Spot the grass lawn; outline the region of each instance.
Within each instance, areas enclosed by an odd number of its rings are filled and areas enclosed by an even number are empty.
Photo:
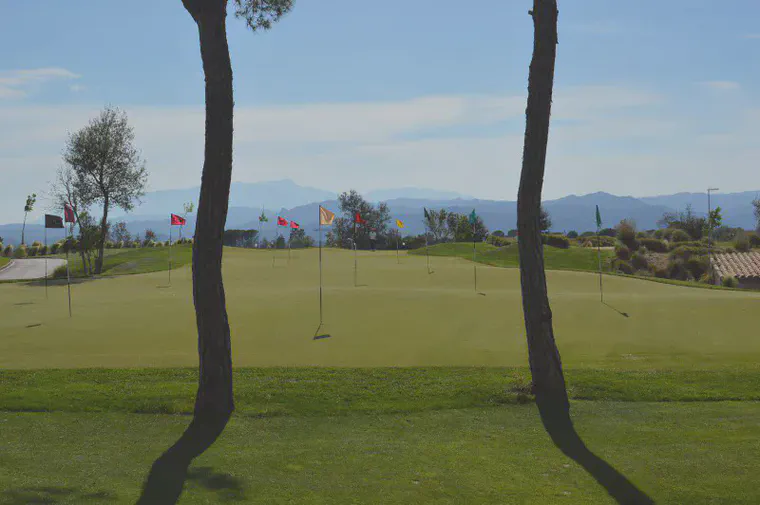
[[[161,271],[168,269],[170,251],[168,247],[156,247],[152,248],[106,249],[104,253],[104,262],[102,275],[116,275],[145,273]],[[192,262],[192,244],[183,244],[171,246],[171,256],[173,268],[179,268]],[[81,255],[69,254],[71,276],[80,277],[84,276]],[[67,256],[58,254],[50,257],[64,258]],[[94,266],[95,255],[92,260]]]
[[[472,287],[472,263],[453,257],[430,258],[435,273],[428,275],[424,256],[402,256],[398,265],[394,253],[358,253],[358,286],[354,287],[353,253],[339,250],[324,250],[324,301],[325,329],[333,338],[312,340],[319,321],[317,250],[294,250],[289,264],[287,251],[277,251],[274,268],[270,251],[226,249],[224,268],[226,293],[233,341],[233,360],[236,366],[327,366],[350,367],[402,366],[525,366],[526,352],[518,270],[478,265],[479,296]],[[548,284],[557,339],[565,366],[622,369],[705,369],[729,366],[753,366],[760,361],[760,335],[757,331],[756,314],[760,293],[693,289],[613,276],[605,277],[605,305],[599,302],[598,278],[590,273],[548,271]],[[0,368],[165,367],[196,366],[196,334],[189,266],[173,271],[170,288],[167,272],[80,281],[71,287],[73,318],[68,317],[65,284],[51,284],[48,300],[40,284],[0,284]]]
[[[358,253],[358,287],[354,286],[354,255],[348,251],[324,249],[325,317],[330,338],[312,340],[319,319],[317,250],[267,251],[224,249],[224,277],[232,336],[236,414],[218,441],[192,465],[181,503],[361,503],[608,504],[613,502],[585,471],[555,448],[544,431],[530,395],[518,269],[478,265],[479,296],[472,287],[472,263],[452,255],[431,257],[434,274],[427,273],[425,256],[377,252]],[[51,283],[48,300],[40,283],[0,284],[0,503],[134,503],[152,461],[177,439],[189,422],[197,380],[197,346],[189,264],[172,272],[170,285],[167,271],[78,281],[72,285],[73,319],[68,317],[65,284]],[[661,504],[759,504],[754,475],[760,464],[760,339],[755,319],[760,293],[695,289],[612,276],[605,277],[605,306],[598,301],[598,277],[585,272],[549,271],[547,275],[557,341],[562,355],[576,426],[589,447]],[[110,269],[138,270],[141,261],[120,259],[140,249],[108,254]]]
[[[4,257],[0,257],[0,269],[6,265],[10,262],[10,258]]]
[[[544,246],[544,259],[546,268],[552,270],[577,270],[598,272],[598,254],[596,249],[573,246],[567,249],[562,249],[550,246]],[[497,247],[487,243],[477,243],[475,262],[501,267],[519,267],[519,256],[517,243],[502,247]],[[456,256],[471,260],[473,256],[472,243],[447,243],[429,246],[429,254],[435,256]],[[607,265],[610,259],[615,257],[614,250],[601,250],[603,265]],[[409,255],[426,255],[425,248],[410,251]]]

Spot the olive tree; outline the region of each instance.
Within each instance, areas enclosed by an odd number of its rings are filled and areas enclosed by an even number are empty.
[[[83,204],[88,207],[94,204],[102,206],[102,216],[100,220],[100,235],[97,242],[97,256],[95,260],[94,274],[99,274],[102,270],[105,244],[108,232],[108,215],[111,208],[117,207],[129,212],[144,193],[147,180],[147,171],[144,162],[134,144],[134,130],[128,123],[126,114],[117,108],[106,107],[98,116],[90,121],[88,125],[69,136],[64,153],[64,160],[72,169],[76,177],[74,183]]]

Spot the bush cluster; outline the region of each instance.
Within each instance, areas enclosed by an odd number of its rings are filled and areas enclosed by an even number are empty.
[[[735,277],[729,276],[728,277],[724,277],[721,282],[722,286],[730,288],[737,288],[738,286],[738,281]]]
[[[659,239],[653,238],[640,238],[639,243],[640,247],[646,247],[650,251],[660,253],[664,253],[668,251],[668,244],[664,241]]]
[[[508,238],[499,236],[491,234],[487,238],[487,242],[497,247],[509,246],[513,242]],[[181,239],[182,241],[177,241],[178,244],[183,244],[186,242],[182,242],[186,239]]]
[[[27,248],[26,246],[22,244],[17,248],[13,252],[13,257],[18,259],[22,259],[27,257],[28,255]]]
[[[14,253],[14,247],[10,244],[4,248],[3,252],[3,256],[8,257],[13,257]]]
[[[583,243],[583,247],[599,247],[601,244],[601,247],[611,247],[616,245],[616,240],[612,237],[606,236],[602,236],[598,237],[594,236],[586,239]]]
[[[617,258],[626,261],[630,260],[631,254],[630,248],[625,245],[621,245],[617,247],[615,251]]]
[[[547,245],[563,249],[568,249],[570,246],[570,240],[566,236],[558,234],[547,234],[542,236],[543,242]]]
[[[672,242],[687,242],[692,240],[688,233],[680,229],[676,229],[672,231],[668,240]]]
[[[645,252],[640,250],[633,253],[631,257],[631,263],[633,267],[637,270],[647,270],[648,266],[648,260]]]

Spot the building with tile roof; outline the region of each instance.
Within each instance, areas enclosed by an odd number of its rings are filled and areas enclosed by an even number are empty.
[[[720,282],[727,277],[736,277],[740,288],[756,289],[760,289],[760,252],[756,251],[750,252],[722,253],[712,255],[712,265],[717,281]]]

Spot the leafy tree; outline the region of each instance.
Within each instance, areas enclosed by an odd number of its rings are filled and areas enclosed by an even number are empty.
[[[616,226],[617,238],[632,251],[638,250],[638,245],[636,235],[636,225],[634,221],[629,219],[624,219]]]
[[[36,202],[36,194],[32,194],[27,196],[24,208],[24,219],[22,227],[21,245],[25,245],[25,226],[27,218],[28,213],[33,211],[34,206]]]
[[[691,205],[687,205],[685,211],[677,212],[666,212],[658,222],[658,226],[683,230],[694,240],[698,240],[703,237],[707,224],[706,218],[698,217],[693,211]]]
[[[556,55],[558,10],[556,0],[534,0],[531,14],[534,26],[534,40],[532,60],[530,65],[523,156],[517,207],[519,238],[518,244],[524,317],[533,390],[542,422],[553,441],[562,451],[580,462],[619,503],[648,504],[652,502],[613,468],[588,450],[573,427],[568,396],[559,353],[554,337],[551,308],[548,297],[541,233],[541,195],[544,178],[550,119]]]
[[[518,233],[518,230],[516,229],[510,229],[507,234],[507,235],[509,238],[513,238],[517,237]]]
[[[539,224],[539,228],[541,232],[546,233],[551,229],[552,225],[552,221],[550,215],[542,205],[540,209]]]
[[[151,229],[146,229],[144,233],[144,243],[156,242],[157,237],[156,233]]]
[[[81,211],[78,216],[78,228],[79,232],[77,238],[77,247],[83,259],[83,270],[85,274],[90,276],[95,273],[92,262],[92,257],[98,247],[98,243],[101,232],[100,227],[93,217],[86,211]]]
[[[132,238],[130,233],[125,222],[123,221],[119,221],[110,227],[110,233],[111,239],[115,242],[124,242],[126,243],[131,242]]]
[[[185,202],[183,205],[183,214],[182,216],[185,220],[189,214],[193,213],[195,206],[193,202]],[[179,234],[181,239],[182,237],[183,230],[185,225],[183,223],[180,227]]]
[[[75,224],[81,229],[83,225],[80,221],[80,214],[89,214],[88,206],[84,203],[81,195],[81,191],[77,184],[77,176],[74,170],[71,166],[65,165],[58,168],[55,181],[51,185],[50,193],[53,201],[53,209],[62,213],[67,205],[71,208],[74,215]],[[80,248],[79,252],[86,274],[90,275],[86,267],[88,263],[84,251]],[[64,249],[71,252],[71,246]]]
[[[129,211],[144,193],[147,180],[147,171],[144,163],[134,145],[134,130],[128,123],[126,113],[116,108],[106,107],[99,116],[91,120],[88,125],[68,137],[63,159],[73,170],[76,177],[74,183],[84,205],[99,204],[103,210],[100,226],[101,235],[97,244],[98,253],[95,263],[95,273],[99,274],[102,269],[109,211],[113,206]]]
[[[182,0],[183,5],[198,27],[200,52],[205,80],[205,102],[206,106],[204,158],[193,248],[193,295],[198,333],[199,377],[193,420],[177,444],[192,440],[189,450],[171,452],[172,456],[156,461],[146,482],[139,503],[155,503],[160,497],[172,496],[175,502],[180,496],[187,468],[192,460],[212,444],[223,430],[234,411],[230,331],[222,279],[222,237],[228,209],[232,167],[233,135],[233,78],[226,32],[227,0]],[[292,8],[293,0],[233,0],[236,16],[243,19],[252,31],[267,30]],[[177,464],[176,453],[182,454]]]
[[[291,228],[290,232],[289,241],[290,247],[300,248],[301,247],[305,247],[306,237],[305,230],[301,228],[297,229],[293,229]]]
[[[567,237],[571,239],[575,239],[579,237],[579,235],[577,231],[572,230],[566,234]]]
[[[449,224],[450,232],[455,242],[472,242],[474,232],[474,239],[478,242],[483,241],[488,235],[488,230],[480,216],[476,216],[475,226],[470,224],[468,215],[453,213],[449,213]]]
[[[498,237],[505,237],[505,233],[501,230],[496,230],[492,232],[491,231],[491,235]]]
[[[280,249],[284,249],[286,245],[286,241],[284,237],[285,236],[280,235],[276,238],[275,243],[275,248]]]
[[[435,210],[430,209],[424,219],[427,228],[432,237],[434,243],[447,241],[454,235],[448,225],[448,219],[449,213],[445,209]]]
[[[374,206],[368,202],[354,190],[340,194],[339,199],[339,209],[343,215],[335,220],[333,224],[334,242],[341,247],[350,248],[355,237],[357,249],[366,249],[370,247],[369,236],[369,230],[374,228],[379,237],[386,233],[390,219],[390,211],[386,203],[380,203]],[[355,224],[355,216],[358,212],[367,224]]]
[[[223,238],[223,242],[224,246],[249,248],[253,247],[256,241],[258,233],[258,230],[225,230]]]

